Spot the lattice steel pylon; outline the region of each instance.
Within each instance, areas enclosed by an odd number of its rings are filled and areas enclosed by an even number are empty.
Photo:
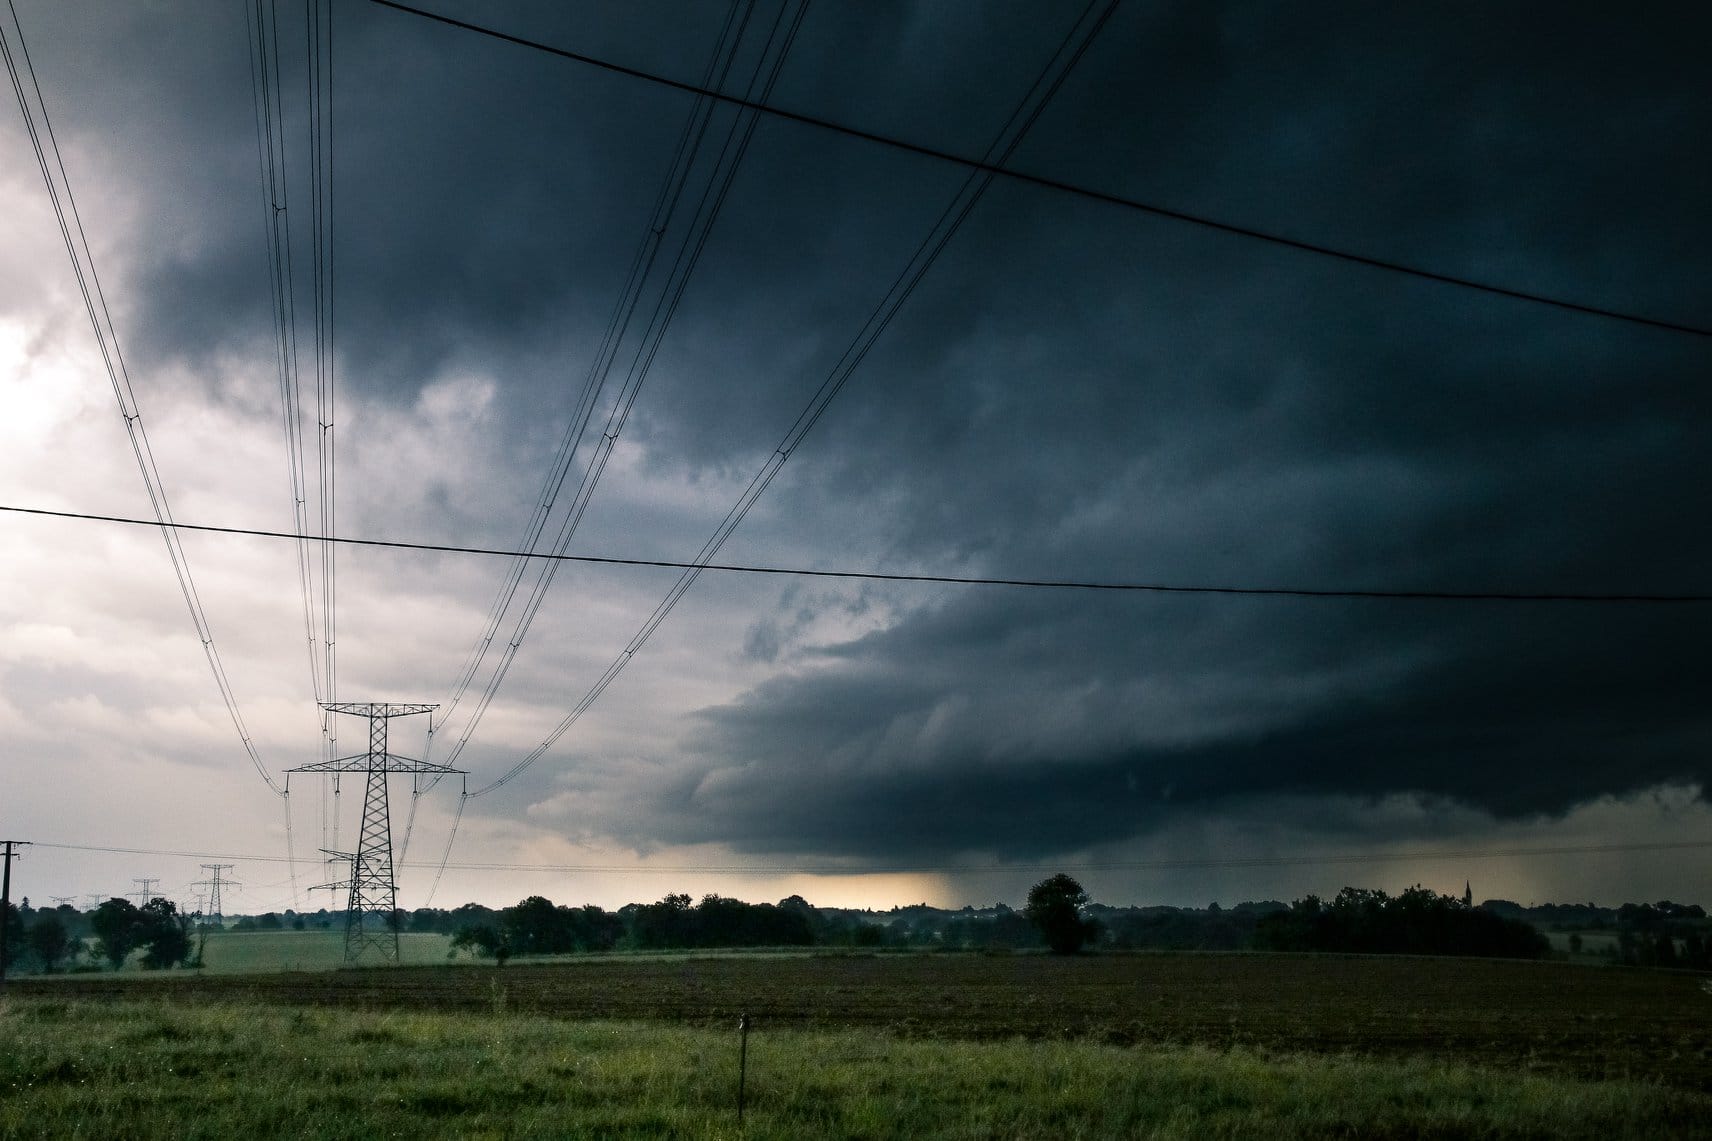
[[[203,915],[203,928],[212,925],[223,930],[223,909],[221,887],[241,887],[242,885],[228,878],[223,878],[222,873],[234,869],[234,864],[202,864],[202,868],[211,872],[211,879],[204,881],[196,881],[192,886],[205,886],[210,888],[209,897],[209,904]]]
[[[384,962],[398,962],[398,940],[393,918],[396,907],[397,892],[392,853],[387,777],[390,772],[448,774],[465,772],[443,765],[391,754],[388,750],[388,725],[390,718],[431,713],[438,705],[394,703],[337,703],[322,703],[322,708],[334,713],[368,717],[370,727],[368,752],[291,769],[291,773],[332,773],[362,770],[367,776],[359,843],[351,858],[345,934],[345,962],[354,964],[372,949]]]

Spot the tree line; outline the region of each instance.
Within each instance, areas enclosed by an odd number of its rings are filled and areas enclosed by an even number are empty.
[[[1261,917],[1255,928],[1254,945],[1259,950],[1387,954],[1462,955],[1531,959],[1546,958],[1551,951],[1548,938],[1531,925],[1417,886],[1392,897],[1381,890],[1345,888],[1329,902],[1310,895],[1283,910]]]
[[[817,908],[798,895],[768,905],[710,894],[697,901],[680,893],[609,912],[595,905],[565,906],[537,894],[501,910],[472,903],[456,908],[393,912],[389,924],[395,931],[451,934],[453,951],[493,958],[623,950],[710,949],[753,946],[981,950],[1151,949],[1305,951],[1543,958],[1552,953],[1547,938],[1504,900],[1475,905],[1416,886],[1394,897],[1378,890],[1346,888],[1328,901],[1312,895],[1288,904],[1271,900],[1222,908],[1108,907],[1095,903],[1075,879],[1060,873],[1034,885],[1020,911],[1007,906],[951,911],[920,904],[880,912]],[[197,963],[192,921],[165,898],[155,898],[141,908],[117,896],[92,910],[10,908],[6,916],[8,964],[39,970],[118,968],[133,959],[149,970]],[[1701,907],[1665,902],[1603,909],[1617,937],[1606,956],[1615,963],[1712,970],[1712,935]],[[342,912],[289,912],[237,918],[232,930],[329,929],[343,924]],[[1579,951],[1580,935],[1570,935],[1571,951]]]
[[[89,912],[79,912],[69,906],[38,910],[8,904],[4,918],[7,929],[6,967],[24,967],[52,974],[65,969],[96,969],[104,962],[116,970],[139,951],[138,962],[147,970],[193,964],[196,947],[191,935],[191,919],[179,913],[175,903],[163,897],[152,898],[141,907],[122,897],[113,897]]]

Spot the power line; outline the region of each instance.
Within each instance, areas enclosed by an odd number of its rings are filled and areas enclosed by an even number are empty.
[[[589,369],[518,549],[533,554],[568,476],[578,444],[586,430],[652,268],[703,141],[715,104],[711,99],[697,99],[685,121],[665,177],[628,272]],[[529,558],[519,554],[491,605],[482,636],[477,640],[448,700],[442,706],[441,721],[450,719],[476,675],[528,568]],[[753,9],[753,0],[742,7],[743,19],[738,21],[739,5],[732,3],[704,73],[704,83],[712,83],[717,73],[721,82],[730,71]]]
[[[503,861],[446,862],[444,868],[460,871],[504,871],[542,873],[818,875],[822,876],[999,873],[1044,868],[1087,871],[1228,869],[1433,861],[1438,860],[1532,858],[1577,855],[1608,855],[1681,852],[1712,849],[1712,840],[1600,843],[1328,853],[1279,854],[1238,857],[1066,861],[1044,860],[876,864],[660,864],[650,865],[543,863]],[[202,851],[60,843],[39,840],[32,843],[38,848],[124,855],[145,855],[191,859],[283,863],[285,857]],[[399,865],[421,868],[437,866],[433,861]]]
[[[599,678],[541,742],[497,779],[468,795],[479,797],[494,792],[534,764],[593,706],[651,638],[738,527],[862,363],[980,201],[995,176],[975,170],[964,181],[786,433],[689,566]],[[1098,0],[1090,0],[994,138],[986,153],[1002,163],[1015,151],[1112,15],[1118,0],[1111,0],[1095,15]]]
[[[624,285],[618,297],[529,524],[522,547],[533,554],[555,506],[614,365],[707,136],[717,103],[698,97],[687,116]],[[749,146],[759,117],[741,112],[733,117],[655,303],[607,421],[587,458],[584,472],[550,551],[563,554],[572,540],[643,384]],[[502,654],[446,760],[451,764],[461,755],[505,679],[562,563],[544,562]],[[483,663],[529,567],[528,557],[516,558],[490,611],[489,620],[440,718],[449,721]],[[751,0],[741,5],[733,0],[705,68],[704,83],[724,83],[735,65],[756,4]],[[773,89],[807,9],[807,0],[801,1],[782,41],[779,30],[792,6],[788,0],[780,6],[749,80],[750,91],[765,73],[764,97]],[[424,788],[415,777],[401,860],[413,833],[420,794],[435,787],[442,777],[434,775]],[[449,856],[463,805],[461,800],[442,857]],[[431,899],[442,877],[437,872],[429,894]]]
[[[830,569],[636,558],[580,554],[515,551],[506,549],[344,537],[301,536],[290,532],[174,522],[163,524],[137,518],[0,504],[0,512],[66,519],[286,540],[304,538],[321,543],[425,552],[520,558],[615,566],[866,581],[1065,590],[1201,595],[1452,602],[1615,604],[1700,604],[1712,602],[1712,593],[1572,592],[1562,591],[1383,589],[1156,583],[1129,581],[1018,578]]]
[[[260,0],[245,8],[249,57],[276,349],[276,365],[288,468],[289,490],[294,530],[306,536],[295,544],[312,694],[317,704],[323,700],[322,659],[318,646],[313,563],[307,534],[310,529],[305,474],[301,389],[296,330],[295,285],[285,127],[284,84],[280,66],[277,9],[265,8]],[[318,173],[312,188],[312,225],[316,232],[313,271],[318,412],[322,389],[321,261],[319,243],[320,206]],[[312,140],[311,166],[318,154]]]
[[[261,778],[275,794],[284,794],[264,766],[244,721],[195,586],[187,557],[181,546],[162,479],[149,442],[77,205],[14,5],[7,3],[24,65],[21,72],[4,27],[0,25],[0,49],[73,271],[152,509],[176,577],[221,697],[246,753]],[[42,119],[39,130],[24,81],[25,75]]]
[[[780,108],[515,35],[390,0],[370,0],[376,5],[582,64],[787,120],[1028,184],[1127,209],[1236,236],[1380,270],[1582,314],[1668,331],[1712,338],[1712,329],[1504,286],[1377,257],[1222,220],[1004,166],[1002,162],[977,159],[813,115]]]
[[[726,201],[736,175],[746,155],[759,118],[752,114],[735,118],[729,126],[689,224],[627,368],[625,379],[587,462],[579,486],[550,550],[563,554],[570,545],[634,407]],[[448,765],[456,762],[497,694],[545,598],[561,563],[549,560],[542,565],[505,648],[464,728],[445,758]],[[780,9],[748,79],[750,91],[759,87],[764,97],[778,80],[807,9],[806,2],[795,5],[787,2]],[[597,388],[603,387],[614,358],[609,354]],[[684,173],[696,157],[692,151]],[[733,59],[740,41],[733,40]]]
[[[324,27],[321,0],[312,0],[305,25],[312,180],[312,228],[315,267],[316,407],[318,483],[317,528],[323,537],[336,530],[335,343],[333,202],[333,14],[331,0],[327,0]],[[336,546],[323,543],[319,548],[322,611],[322,686],[327,702],[337,702],[336,613]],[[325,761],[337,756],[336,720],[323,710],[321,726]]]

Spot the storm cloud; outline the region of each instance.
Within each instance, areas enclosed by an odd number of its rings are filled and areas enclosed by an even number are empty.
[[[839,569],[1230,587],[1540,593],[1704,594],[1712,551],[1708,339],[1389,273],[1003,178],[995,182],[720,557],[728,561]],[[518,853],[555,840],[632,853],[703,850],[856,870],[975,857],[1028,863],[1132,844],[1267,800],[1328,807],[1327,842],[1381,845],[1393,824],[1348,808],[1415,798],[1477,841],[1627,797],[1712,784],[1712,606],[1174,595],[707,576],[584,720],[520,778],[466,806],[470,843]],[[1536,293],[1692,325],[1712,311],[1712,92],[1702,58],[1706,12],[1497,5],[1232,4],[1120,5],[1009,162],[1031,173],[1260,230]],[[495,546],[518,541],[647,226],[694,102],[689,95],[370,4],[335,3],[334,220],[343,533]],[[168,481],[218,522],[278,526],[283,490],[169,433],[199,416],[279,448],[263,214],[242,7],[19,7],[145,400],[158,407]],[[761,116],[572,551],[674,559],[692,557],[828,376],[968,173],[952,164]],[[771,103],[973,157],[998,133],[1081,11],[1064,5],[820,5],[806,12]],[[452,684],[505,570],[498,561],[352,552],[343,695],[435,700]],[[479,785],[511,768],[593,684],[671,584],[669,573],[566,569],[463,762]],[[698,83],[724,27],[742,28],[725,89],[739,92],[795,8],[756,5],[434,5],[504,32]],[[237,687],[262,702],[305,704],[289,553],[234,564],[230,548],[197,544],[234,650]],[[9,701],[97,696],[121,709],[159,711],[152,752],[172,754],[170,696],[141,661],[107,685],[83,681],[88,652],[32,657],[39,608],[17,601],[3,614]],[[7,258],[0,316],[29,342],[18,376],[83,335],[61,264]],[[51,251],[40,196],[17,116],[0,121],[12,245]],[[3,483],[6,503],[43,505],[70,438],[43,430]],[[721,106],[661,246],[664,275],[738,111]],[[98,511],[137,491],[120,458],[65,507]],[[305,153],[306,107],[294,90],[285,107],[289,155]],[[71,596],[45,625],[77,631],[91,602]],[[181,752],[216,767],[232,744],[200,740]],[[621,377],[649,315],[640,310],[618,351]],[[14,598],[47,589],[24,557]],[[289,186],[303,243],[306,166]],[[89,598],[124,575],[88,565]],[[188,637],[164,598],[157,627]],[[301,86],[301,41],[281,66]]]

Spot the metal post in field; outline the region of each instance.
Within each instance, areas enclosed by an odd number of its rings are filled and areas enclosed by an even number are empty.
[[[747,1039],[751,1024],[750,1016],[742,1014],[739,1021],[740,1039],[740,1058],[737,1109],[737,1119],[740,1126],[743,1121],[745,1105]]]

